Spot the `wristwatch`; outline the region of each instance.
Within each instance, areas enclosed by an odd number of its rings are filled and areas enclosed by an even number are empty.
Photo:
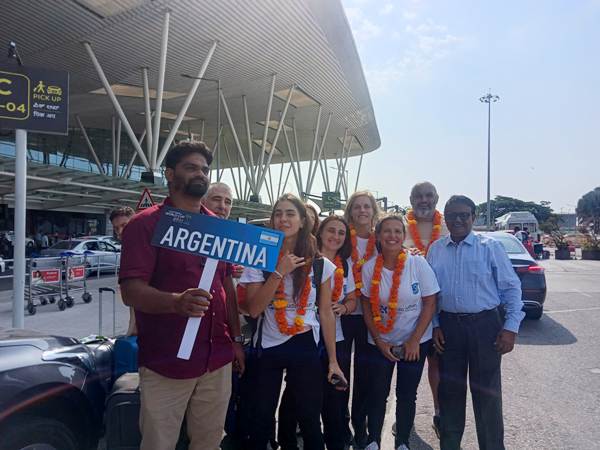
[[[238,343],[244,344],[244,336],[242,335],[238,335],[240,336],[236,336],[233,338],[233,342]]]

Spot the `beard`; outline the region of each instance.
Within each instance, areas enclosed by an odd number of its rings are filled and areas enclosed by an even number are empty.
[[[179,191],[188,196],[195,198],[202,198],[208,190],[208,180],[203,177],[196,177],[188,180],[187,183],[183,178],[176,176],[173,182],[173,186],[174,190]]]
[[[417,220],[432,220],[435,212],[435,207],[425,206],[418,206],[413,208],[414,215]]]

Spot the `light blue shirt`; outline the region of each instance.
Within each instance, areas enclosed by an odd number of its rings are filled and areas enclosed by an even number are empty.
[[[521,322],[525,315],[522,311],[523,303],[521,299],[521,284],[501,243],[489,237],[471,232],[464,240],[456,244],[449,235],[442,238],[433,243],[428,252],[427,259],[436,274],[440,288],[438,295],[437,310],[453,313],[476,313],[495,308],[502,304],[506,312],[504,329],[517,333]],[[433,327],[439,326],[439,318],[437,313],[433,319]]]

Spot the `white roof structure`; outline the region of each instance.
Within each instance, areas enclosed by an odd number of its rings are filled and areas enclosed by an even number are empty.
[[[539,224],[536,218],[530,211],[519,211],[517,212],[510,212],[499,217],[495,219],[495,222],[498,227],[510,228],[510,224]]]

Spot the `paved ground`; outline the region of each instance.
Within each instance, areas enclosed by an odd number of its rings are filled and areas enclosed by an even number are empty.
[[[600,449],[600,351],[598,347],[600,336],[600,261],[560,261],[550,260],[542,262],[546,269],[548,292],[545,315],[538,321],[527,320],[523,323],[515,351],[504,358],[503,365],[504,406],[507,449]],[[74,308],[61,312],[53,305],[40,307],[36,315],[24,318],[26,327],[54,333],[83,336],[98,332],[98,312],[97,289],[101,286],[115,287],[115,278],[106,276],[89,284],[94,297],[93,303],[85,304],[76,296],[77,302]],[[419,390],[415,428],[411,443],[413,449],[439,449],[439,444],[431,428],[432,402],[425,374]],[[395,403],[392,395],[388,404],[383,445],[383,450],[393,449],[393,438],[391,432]],[[10,291],[0,294],[0,327],[11,326]],[[463,449],[477,449],[473,416],[469,405],[468,422],[463,443]],[[117,298],[116,325],[117,333],[122,333],[127,327],[128,311]],[[112,300],[107,296],[103,314],[103,333],[112,334]]]

